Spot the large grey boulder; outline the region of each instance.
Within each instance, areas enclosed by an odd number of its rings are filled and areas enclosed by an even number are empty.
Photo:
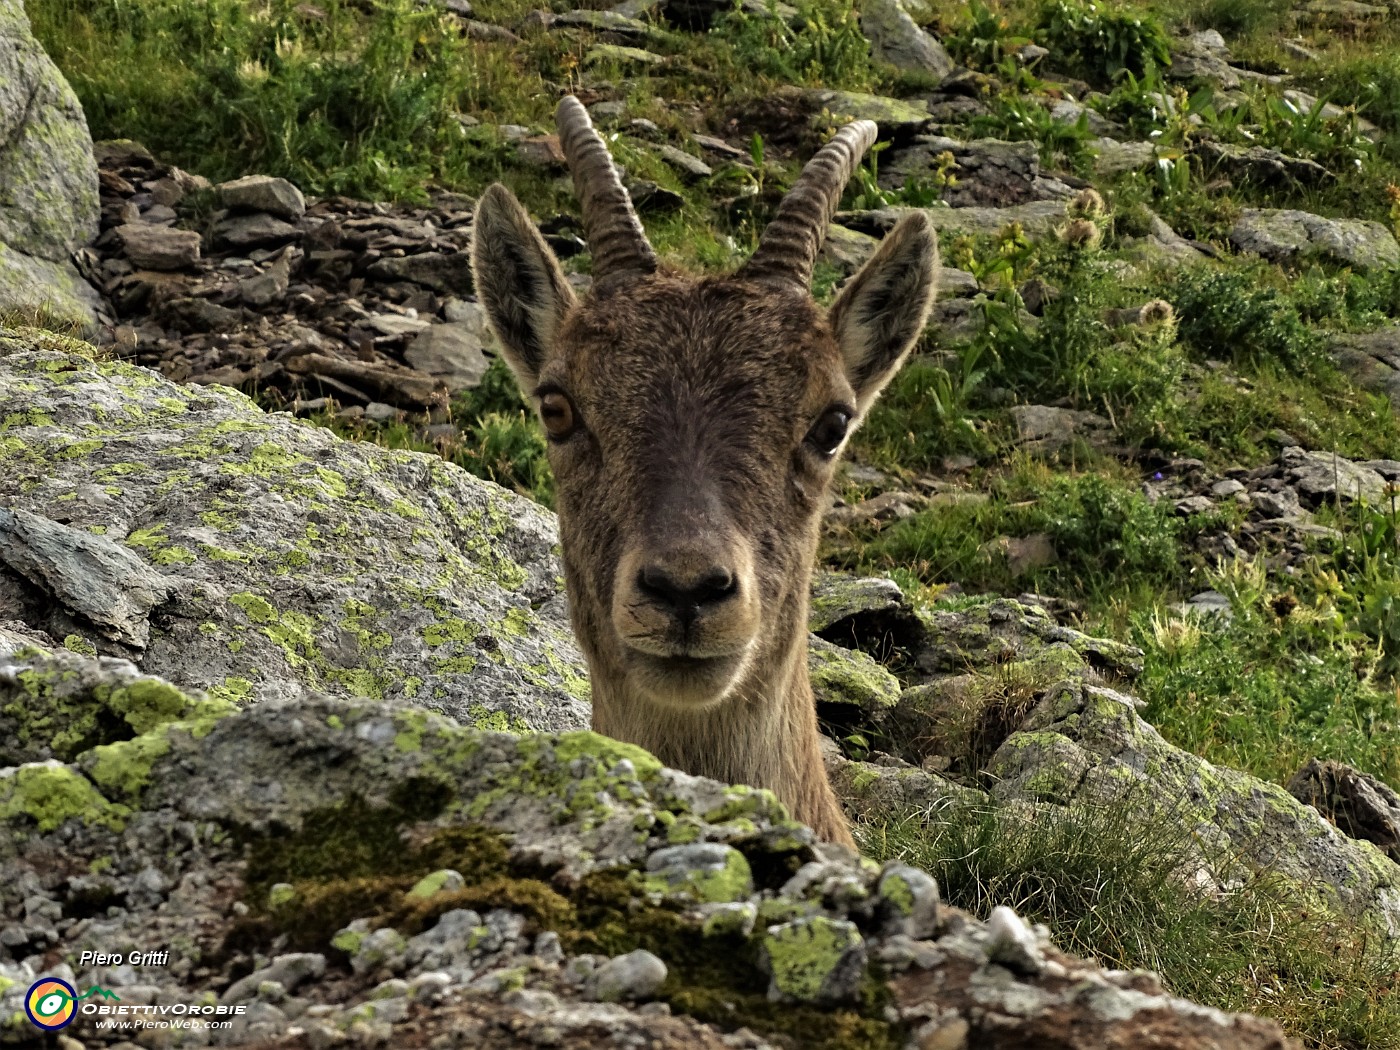
[[[925,73],[940,78],[948,76],[955,68],[955,63],[941,43],[918,25],[898,0],[867,0],[862,6],[860,17],[861,29],[869,39],[874,57],[902,70]]]
[[[314,687],[339,696],[401,697],[471,723],[576,730],[589,723],[588,683],[565,617],[554,517],[540,507],[431,456],[349,442],[286,415],[270,415],[227,387],[180,387],[152,371],[82,356],[83,346],[43,334],[0,331],[0,591],[0,610],[72,648],[131,659],[144,670],[237,701],[284,698]]]
[[[1400,245],[1391,231],[1381,222],[1357,219],[1330,219],[1302,211],[1286,209],[1245,209],[1230,234],[1230,241],[1240,251],[1253,252],[1273,261],[1287,263],[1318,256],[1354,266],[1362,270],[1400,265]]]
[[[84,113],[70,87],[33,36],[21,0],[0,0],[0,310],[46,310],[50,315],[86,326],[93,325],[100,298],[69,263],[71,254],[97,236],[99,213],[97,169]]]
[[[1356,382],[1366,389],[1387,396],[1393,408],[1400,410],[1400,326],[1389,325],[1364,333],[1339,335],[1330,350],[1333,361]]]

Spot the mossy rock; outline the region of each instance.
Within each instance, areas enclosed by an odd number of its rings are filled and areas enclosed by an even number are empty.
[[[1138,716],[1135,698],[1099,685],[1072,680],[1055,689],[1002,744],[988,764],[992,797],[999,801],[1021,800],[1064,805],[1112,806],[1134,812],[1143,823],[1166,820],[1192,829],[1201,851],[1200,864],[1223,885],[1244,874],[1265,871],[1286,881],[1291,889],[1388,940],[1400,939],[1400,867],[1369,842],[1350,839],[1280,786],[1238,771],[1222,768],[1172,745]]]
[[[546,510],[435,457],[346,441],[283,414],[270,415],[226,387],[183,387],[141,367],[95,360],[65,339],[30,330],[0,330],[0,471],[10,480],[5,507],[42,525],[47,542],[8,559],[0,549],[0,602],[33,628],[97,653],[131,659],[142,670],[237,703],[297,696],[309,687],[345,697],[402,698],[470,722],[507,728],[580,729],[591,721],[586,671],[557,598],[562,589],[555,520]],[[100,579],[113,594],[147,593],[152,597],[117,624],[103,621],[104,602],[85,601],[62,581]]]
[[[823,707],[841,708],[846,717],[858,717],[867,724],[879,724],[886,711],[897,703],[901,687],[897,677],[866,653],[840,647],[813,635],[808,643],[808,670],[814,694],[820,711]]]

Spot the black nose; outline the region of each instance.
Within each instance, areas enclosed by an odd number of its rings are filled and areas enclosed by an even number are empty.
[[[737,592],[737,580],[730,570],[718,567],[708,569],[693,580],[680,579],[661,566],[644,567],[638,574],[637,587],[640,592],[675,616],[687,627],[704,611],[732,598]]]

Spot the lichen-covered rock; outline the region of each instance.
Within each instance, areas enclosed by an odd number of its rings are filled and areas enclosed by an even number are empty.
[[[893,98],[860,92],[815,88],[806,93],[807,104],[819,115],[818,119],[829,123],[827,115],[848,120],[870,120],[878,124],[884,136],[909,135],[932,123],[932,116],[925,107]]]
[[[25,253],[0,242],[0,309],[26,312],[38,310],[56,322],[87,328],[94,324],[102,302],[100,295],[67,261],[56,262]]]
[[[1197,1007],[1165,995],[1149,975],[1104,970],[1060,953],[1008,912],[986,926],[939,902],[927,874],[895,863],[883,868],[818,843],[767,794],[665,770],[645,752],[589,733],[516,735],[478,730],[392,700],[300,694],[239,709],[187,694],[119,662],[29,649],[0,658],[0,712],[28,704],[29,753],[63,755],[0,770],[0,1045],[33,1045],[22,997],[41,974],[113,990],[125,1004],[206,1003],[241,1009],[227,1030],[198,1031],[188,1046],[466,1045],[504,1050],[500,1032],[523,1033],[540,1045],[588,1048],[652,1045],[717,1050],[728,1043],[708,1020],[721,1002],[724,1029],[751,1028],[754,1048],[774,1042],[882,1047],[948,1045],[937,1032],[958,1031],[968,1045],[1130,1046],[1145,1045],[1281,1050],[1292,1046],[1272,1023]],[[83,962],[82,953],[167,945],[170,957]],[[39,718],[47,701],[30,690],[62,684],[62,718]],[[68,724],[104,726],[93,740],[73,741]],[[159,701],[116,704],[139,683]],[[587,1002],[591,998],[660,1000],[642,1007]],[[92,1020],[81,1016],[70,1032],[83,1040]]]
[[[300,695],[306,686],[342,696],[400,697],[485,727],[577,729],[589,723],[588,682],[563,613],[554,518],[536,505],[432,457],[348,442],[285,415],[266,415],[247,398],[221,387],[183,387],[144,369],[82,357],[54,336],[0,331],[0,471],[9,481],[0,497],[0,605],[50,637],[133,661],[144,670],[236,702]]]
[[[923,633],[919,618],[897,584],[885,577],[857,577],[819,571],[813,575],[809,608],[809,629],[818,637],[848,649],[857,649],[887,657],[891,648],[910,649],[917,645]]]
[[[1192,828],[1202,850],[1202,865],[1223,885],[1238,875],[1232,868],[1219,869],[1222,856],[1249,869],[1267,869],[1387,938],[1400,938],[1400,867],[1369,842],[1350,839],[1278,785],[1216,765],[1169,744],[1137,714],[1135,699],[1102,686],[1068,682],[1053,688],[1019,728],[1004,741],[989,762],[993,798],[1003,801],[1026,799],[1057,804],[1113,805],[1139,813],[1144,823],[1163,816]]]
[[[913,664],[921,683],[905,689],[881,726],[881,741],[891,751],[879,764],[830,759],[827,766],[837,789],[859,813],[884,813],[952,806],[971,810],[988,804],[1043,806],[1050,821],[1059,807],[1110,805],[1145,824],[1164,819],[1188,825],[1200,849],[1199,869],[1223,886],[1250,870],[1267,870],[1283,878],[1291,889],[1389,939],[1400,939],[1400,866],[1369,841],[1353,840],[1276,784],[1218,766],[1171,745],[1136,713],[1143,702],[1103,684],[1106,675],[1121,685],[1141,669],[1141,652],[1130,646],[1092,638],[1058,624],[1040,607],[1006,599],[980,599],[918,612],[923,632]],[[944,777],[950,766],[963,783]],[[990,784],[987,794],[970,784]]]
[[[773,977],[768,994],[772,1000],[827,1004],[851,1001],[857,997],[867,964],[864,941],[854,923],[831,919],[825,916],[812,916],[769,927],[763,940],[764,964]]]
[[[976,206],[924,209],[932,225],[944,236],[993,236],[1007,226],[1016,225],[1027,238],[1034,241],[1052,236],[1066,218],[1067,204],[1063,199],[1032,201],[1007,207],[986,207]],[[883,235],[913,209],[901,206],[893,206],[860,212],[837,212],[835,222],[866,234]]]
[[[961,140],[938,135],[918,135],[909,146],[891,151],[880,163],[879,182],[882,187],[896,190],[912,178],[928,179],[951,156],[956,180],[943,189],[942,198],[955,208],[971,206],[999,208],[1040,200],[1053,200],[1071,197],[1075,191],[1059,180],[1042,174],[1039,151],[1033,142],[1009,142],[996,139]]]
[[[1296,210],[1245,209],[1230,234],[1231,243],[1241,251],[1254,252],[1275,262],[1290,262],[1312,256],[1319,256],[1364,269],[1400,266],[1400,246],[1393,233],[1380,222],[1358,219],[1331,219]]]
[[[899,681],[892,673],[866,653],[832,644],[819,637],[811,637],[808,648],[808,669],[814,695],[819,705],[835,705],[852,710],[849,717],[858,718],[865,724],[874,725],[882,721],[885,711],[897,703],[901,689]]]
[[[96,237],[99,213],[97,169],[84,113],[70,87],[33,36],[22,4],[16,0],[0,1],[0,310],[42,308],[65,319],[89,326],[96,320],[92,307],[97,297],[69,263],[70,254]]]
[[[929,674],[965,673],[970,668],[982,668],[1040,657],[1049,652],[1059,653],[1088,670],[1107,671],[1130,678],[1142,670],[1142,651],[1125,643],[1092,637],[1057,623],[1044,608],[1011,599],[994,599],[975,602],[961,608],[940,608],[919,611],[924,633],[918,660],[919,669]]]
[[[652,854],[647,863],[648,875],[647,886],[655,892],[666,894],[680,893],[706,903],[726,903],[740,900],[752,893],[753,881],[748,861],[738,849],[718,843],[698,843],[667,847]]]
[[[1400,793],[1378,779],[1337,761],[1313,759],[1290,778],[1287,787],[1289,792],[1301,802],[1315,809],[1350,837],[1374,843],[1393,860],[1400,864]]]
[[[922,939],[932,935],[936,928],[939,900],[938,884],[927,872],[904,865],[893,865],[886,868],[878,884],[878,893],[886,914],[886,930],[916,939]]]
[[[53,262],[64,262],[70,254],[96,236],[98,220],[97,170],[85,117],[71,88],[32,35],[22,4],[11,0],[0,5],[0,187],[0,240],[13,248]]]
[[[861,8],[860,22],[863,33],[870,39],[872,51],[876,58],[902,70],[918,72],[942,78],[953,72],[955,64],[942,44],[918,25],[898,0],[868,0]]]

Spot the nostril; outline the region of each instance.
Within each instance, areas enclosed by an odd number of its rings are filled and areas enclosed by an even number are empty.
[[[663,604],[673,604],[676,600],[678,589],[672,577],[662,569],[654,566],[647,566],[638,573],[637,589],[653,600]]]
[[[711,604],[725,600],[734,595],[737,589],[737,581],[729,569],[713,568],[699,580],[693,589],[694,599],[697,604]]]
[[[651,600],[678,613],[696,614],[701,607],[722,602],[737,594],[737,579],[731,571],[718,567],[709,569],[693,582],[682,582],[660,566],[648,566],[639,571],[636,583],[637,589]]]

